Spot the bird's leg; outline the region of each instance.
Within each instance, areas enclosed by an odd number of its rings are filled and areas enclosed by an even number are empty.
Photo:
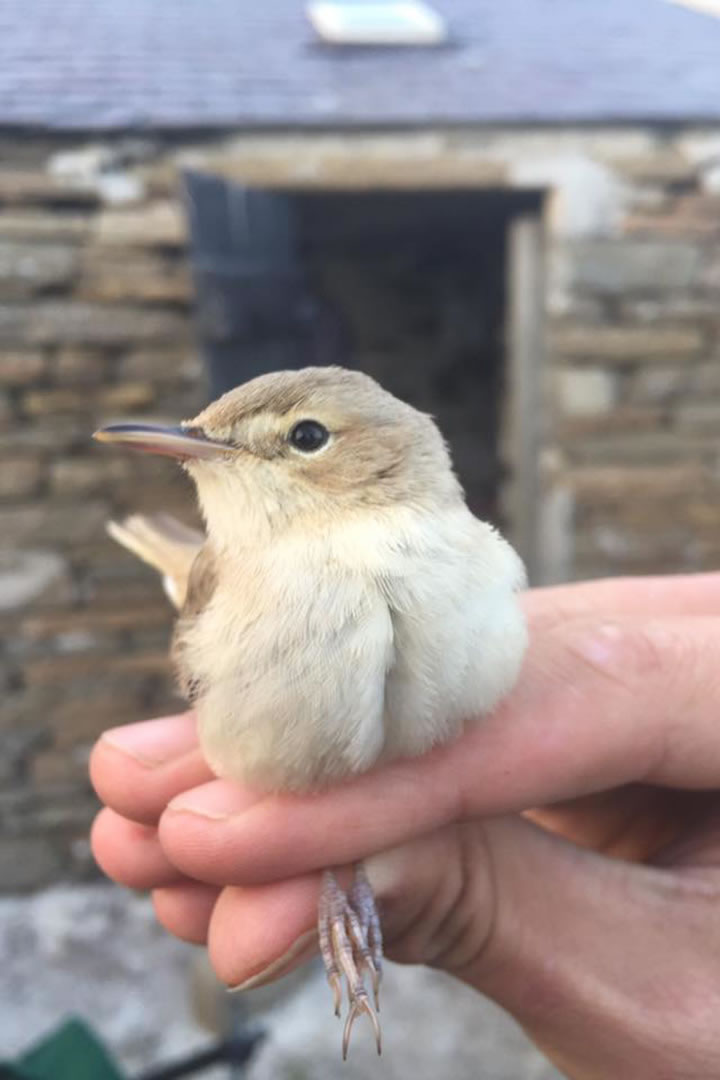
[[[362,864],[358,864],[355,869],[355,878],[350,894],[350,904],[358,916],[364,942],[363,958],[371,976],[376,1011],[380,1012],[379,993],[382,970],[383,947],[381,926],[375,899],[373,892]]]
[[[342,1058],[346,1059],[351,1031],[356,1018],[363,1012],[368,1015],[373,1025],[378,1053],[381,1053],[381,1033],[376,1011],[379,1007],[379,988],[381,972],[382,943],[379,920],[372,890],[362,868],[358,867],[349,896],[341,889],[333,873],[329,871],[324,872],[319,907],[318,929],[320,949],[333,995],[335,1014],[339,1016],[342,1001],[341,976],[346,979],[349,1009],[343,1033]],[[370,1003],[364,981],[365,971],[370,973],[375,1001],[375,1010]]]

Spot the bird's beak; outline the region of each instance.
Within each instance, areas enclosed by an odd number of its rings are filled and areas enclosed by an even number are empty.
[[[117,444],[126,447],[182,460],[189,459],[210,459],[219,457],[232,449],[228,444],[211,440],[200,430],[195,428],[169,427],[129,423],[123,423],[106,426],[94,432],[93,438],[100,442]]]

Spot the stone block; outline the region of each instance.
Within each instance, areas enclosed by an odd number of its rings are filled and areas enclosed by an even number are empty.
[[[22,398],[22,408],[26,416],[33,418],[62,413],[88,413],[88,411],[104,413],[116,410],[142,410],[154,401],[155,393],[151,384],[132,382],[98,389],[91,393],[83,388],[61,388],[27,391]],[[88,422],[86,437],[89,443],[92,425]]]
[[[56,701],[51,691],[43,688],[30,689],[17,687],[3,698],[3,706],[0,712],[0,731],[11,732],[38,729],[43,738],[47,739],[49,713]],[[3,632],[6,632],[6,624],[15,633],[16,617],[10,614],[3,619]]]
[[[24,422],[21,427],[15,426],[4,432],[0,423],[0,454],[30,451],[50,451],[56,453],[63,453],[87,446],[88,436],[88,418],[70,414],[60,415],[55,414],[43,416],[38,423]]]
[[[125,489],[115,491],[113,495],[116,512],[123,513],[156,513],[160,507],[163,512],[180,518],[187,519],[192,516],[189,511],[194,502],[194,495],[183,484],[183,477],[176,467],[174,477],[170,474],[168,487],[159,491],[157,487],[144,485],[141,478]]]
[[[198,168],[244,184],[286,188],[373,190],[387,188],[403,189],[421,187],[428,188],[503,186],[507,181],[510,167],[486,137],[474,141],[461,135],[462,147],[455,133],[422,132],[399,139],[392,133],[357,134],[349,140],[344,133],[328,133],[309,139],[304,133],[296,132],[290,135],[243,135],[217,147],[189,147],[176,154],[178,168]],[[534,174],[525,181],[534,186],[537,182]]]
[[[676,135],[676,143],[681,152],[696,166],[703,191],[716,194],[720,193],[720,169],[718,165],[720,158],[720,137],[716,128],[707,130],[691,129],[687,132]]]
[[[675,197],[674,206],[676,215],[680,218],[699,221],[716,220],[720,223],[720,194],[711,194],[693,193]]]
[[[95,187],[104,205],[119,206],[139,203],[143,201],[147,193],[141,178],[129,172],[118,170],[99,173],[96,179]]]
[[[0,783],[4,786],[11,785],[23,780],[26,772],[26,762],[32,753],[47,743],[47,732],[41,727],[26,724],[21,728],[17,728],[0,731]]]
[[[632,291],[668,292],[690,288],[696,282],[702,261],[702,253],[696,244],[679,241],[661,241],[621,239],[575,241],[569,248],[568,286],[612,296],[621,296]]]
[[[69,205],[74,207],[81,204],[93,207],[98,204],[98,197],[91,185],[82,181],[53,176],[40,170],[0,169],[0,203],[7,205],[41,205],[50,204],[56,206]]]
[[[90,349],[77,347],[65,347],[58,350],[51,365],[51,373],[54,381],[64,384],[96,384],[105,380],[108,375],[109,359],[107,353],[99,349]]]
[[[711,294],[717,310],[717,306],[719,302],[720,286],[720,256],[717,251],[717,245],[713,245],[704,262],[699,277],[699,285]]]
[[[115,652],[106,655],[96,653],[45,657],[29,660],[23,666],[23,675],[27,685],[32,688],[81,681],[86,678],[101,673],[110,680],[136,675],[145,676],[151,675],[166,676],[171,668],[167,651],[150,652],[144,651],[136,654],[122,654]]]
[[[116,175],[129,167],[134,167],[154,159],[162,148],[154,139],[132,135],[125,137],[114,137],[108,142],[94,142],[52,153],[47,163],[47,170],[51,176],[60,178],[67,182],[95,187],[103,177]]]
[[[37,349],[15,349],[9,350],[1,349],[0,354],[0,384],[6,385],[22,385],[36,382],[44,376],[48,368],[48,359],[45,353]]]
[[[71,344],[121,346],[144,345],[152,342],[185,343],[190,337],[189,320],[177,313],[117,305],[103,305],[69,301],[65,303],[45,301],[30,305],[0,304],[0,346],[4,343],[19,345],[67,345]]]
[[[0,460],[0,499],[17,499],[35,494],[41,486],[45,477],[46,470],[40,458],[23,456],[3,456]]]
[[[664,213],[632,213],[623,220],[623,231],[630,236],[641,236],[659,239],[675,238],[708,242],[720,235],[720,219],[713,217],[685,216],[678,214],[672,206]]]
[[[205,369],[198,349],[189,345],[172,348],[149,348],[132,350],[121,357],[118,372],[120,379],[146,379],[153,382],[166,383],[189,382],[199,385],[205,376]]]
[[[662,184],[655,182],[653,183],[636,183],[626,188],[624,203],[626,211],[630,214],[637,212],[651,214],[658,214],[670,210],[675,203],[676,199]]]
[[[709,473],[699,462],[678,465],[657,467],[653,466],[621,465],[588,467],[572,471],[562,478],[562,482],[567,484],[573,492],[578,506],[589,503],[596,504],[624,504],[631,501],[650,502],[675,502],[690,495],[706,492],[709,486]]]
[[[92,249],[84,254],[76,293],[80,298],[108,302],[138,301],[145,303],[160,303],[189,304],[193,291],[189,268],[183,260],[128,254],[118,258],[117,252]]]
[[[84,600],[96,610],[116,610],[122,606],[133,607],[145,604],[155,605],[166,602],[161,582],[158,575],[149,569],[133,578],[100,577],[94,575],[86,582],[84,590]],[[132,557],[128,553],[128,560]]]
[[[677,147],[654,147],[643,153],[606,159],[607,163],[624,178],[634,183],[651,183],[655,182],[671,185],[693,180],[697,171],[692,162]]]
[[[81,146],[60,150],[52,154],[47,163],[47,171],[50,176],[66,183],[81,184],[93,191],[97,175],[103,171],[113,167],[116,161],[116,155],[112,146],[105,143],[93,142]]]
[[[716,321],[718,310],[718,298],[709,292],[689,294],[664,294],[653,298],[629,297],[620,301],[619,314],[621,321],[649,324],[676,322],[693,322],[697,325]]]
[[[76,748],[74,753],[67,749],[63,750],[57,748],[39,752],[32,757],[30,769],[30,782],[34,785],[41,788],[49,785],[81,783],[84,788],[87,782],[89,749]]]
[[[165,156],[150,165],[142,165],[138,167],[138,174],[149,197],[158,200],[166,199],[170,197],[179,197],[180,179],[177,166]]]
[[[19,625],[19,632],[32,643],[48,641],[55,637],[73,633],[98,634],[112,634],[168,627],[174,617],[173,612],[169,603],[135,605],[106,610],[98,610],[93,607],[63,611],[41,611],[24,617]]]
[[[144,410],[155,401],[155,389],[151,383],[135,382],[125,382],[99,391],[95,397],[95,407],[103,413],[110,413],[114,411],[137,410]]]
[[[91,401],[85,391],[81,389],[59,388],[32,390],[26,392],[22,395],[21,402],[23,413],[29,418],[40,418],[50,415],[62,413],[86,413],[92,406]]]
[[[642,367],[629,374],[624,389],[624,399],[631,403],[656,405],[670,403],[686,392],[694,371],[693,367],[687,365],[679,366],[650,365]]]
[[[84,693],[81,697],[68,700],[53,708],[48,718],[54,738],[54,745],[61,751],[69,747],[94,741],[107,727],[141,718],[143,703],[142,696],[116,690],[112,693],[106,685],[105,690],[99,690],[93,693]]]
[[[0,612],[16,612],[36,604],[67,603],[71,601],[72,589],[68,564],[59,554],[46,550],[1,550],[0,555]],[[6,534],[3,538],[4,546],[13,542]]]
[[[92,219],[91,215],[65,212],[9,210],[0,210],[0,237],[6,239],[55,242],[64,241],[79,243],[88,237]]]
[[[80,502],[54,503],[46,502],[0,508],[0,535],[6,548],[21,548],[27,545],[50,548],[56,545],[73,545],[92,536],[103,535],[106,521],[110,515],[108,504],[97,500],[84,500]]]
[[[97,810],[97,802],[91,793],[89,780],[85,779],[85,783],[61,781],[46,785],[43,789],[36,789],[39,803],[30,816],[30,824],[45,834],[50,834],[56,842],[69,833],[76,833],[80,829],[83,833],[89,828]]]
[[[714,359],[694,366],[689,373],[687,388],[688,397],[697,397],[702,398],[710,396],[720,399],[720,354]]]
[[[128,481],[133,474],[132,464],[125,458],[108,454],[86,458],[76,457],[54,461],[50,466],[49,471],[51,492],[60,496],[75,497],[88,494],[99,494],[109,496],[114,486]]]
[[[0,846],[0,879],[4,892],[20,892],[38,889],[57,879],[63,872],[61,856],[50,838],[44,835],[26,835],[15,837],[5,835]]]
[[[692,462],[711,455],[717,449],[717,437],[708,435],[701,436],[694,433],[669,430],[648,430],[629,432],[614,432],[601,435],[588,435],[567,446],[566,451],[569,458],[576,463],[598,464],[653,465]]]
[[[99,214],[93,226],[93,242],[97,245],[105,245],[109,247],[180,248],[185,245],[187,237],[187,224],[180,202],[159,200],[136,209],[106,209]]]
[[[198,383],[190,383],[186,386],[158,388],[159,391],[156,404],[153,411],[157,413],[161,422],[167,421],[174,422],[180,419],[189,419],[195,416],[208,402],[208,393],[207,380],[204,376]]]
[[[16,421],[12,402],[10,396],[6,393],[0,392],[0,432],[4,431],[13,427]]]
[[[692,501],[687,508],[687,520],[693,529],[701,534],[709,535],[720,541],[720,501],[716,498],[712,500],[706,499],[699,501]]]
[[[29,298],[48,289],[69,286],[74,279],[77,269],[77,255],[74,247],[34,243],[30,244],[0,240],[0,297],[6,299]]]
[[[560,357],[569,357],[576,361],[590,361],[595,364],[604,363],[616,365],[657,360],[666,361],[668,357],[696,357],[703,351],[705,340],[702,331],[694,327],[673,325],[667,326],[656,325],[652,326],[557,326],[549,332],[549,351]]]
[[[588,416],[609,411],[614,403],[616,388],[616,377],[614,373],[603,368],[588,367],[580,369],[567,368],[556,373],[556,382],[559,401],[563,412],[569,416]]]
[[[716,400],[690,402],[679,405],[674,415],[675,425],[679,431],[691,431],[698,434],[704,434],[720,436],[720,399]]]

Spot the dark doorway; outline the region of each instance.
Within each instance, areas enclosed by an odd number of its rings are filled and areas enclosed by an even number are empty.
[[[472,510],[484,519],[500,521],[499,493],[502,481],[499,436],[505,386],[505,328],[508,231],[514,217],[539,212],[540,195],[504,191],[274,192],[232,186],[217,178],[190,176],[187,187],[200,334],[216,394],[265,371],[333,362],[366,371],[399,397],[435,416],[448,441]]]

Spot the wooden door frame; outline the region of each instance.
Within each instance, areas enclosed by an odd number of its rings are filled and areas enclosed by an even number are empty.
[[[509,537],[525,562],[531,584],[540,584],[554,576],[545,556],[542,538],[543,482],[542,467],[546,406],[545,312],[546,308],[544,223],[541,214],[522,214],[510,222],[507,243],[505,387],[504,412],[501,439],[501,450],[508,474],[501,493]]]

